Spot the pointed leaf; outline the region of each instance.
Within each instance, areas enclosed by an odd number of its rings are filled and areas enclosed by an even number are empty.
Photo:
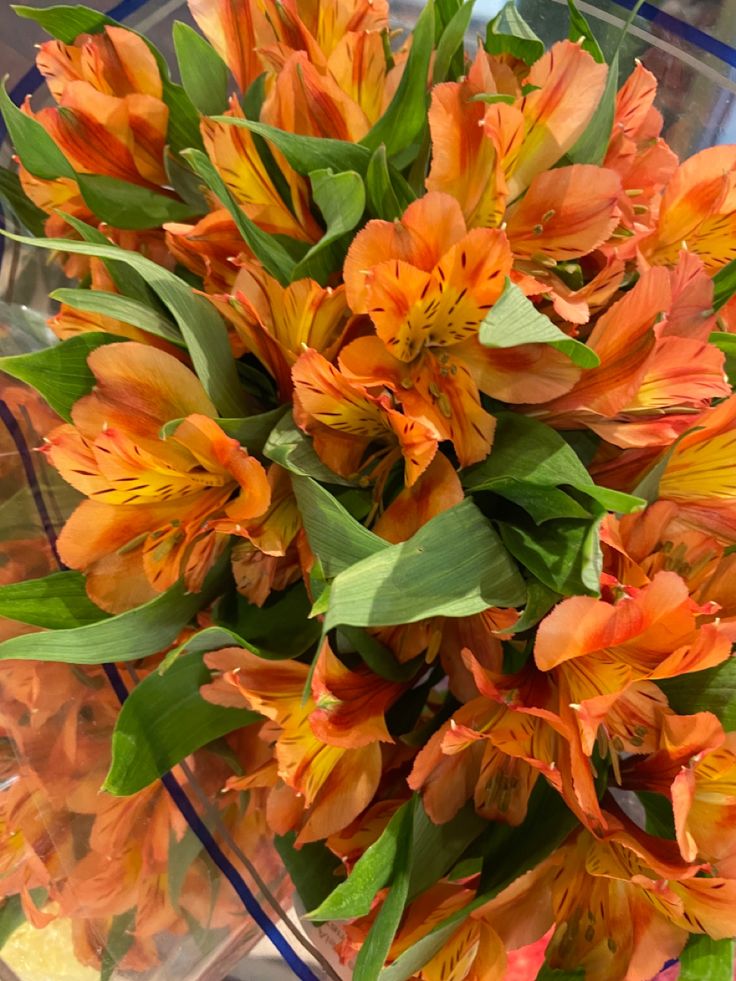
[[[709,669],[657,682],[665,693],[672,708],[679,714],[692,714],[708,710],[717,716],[727,731],[736,730],[736,658],[732,658],[722,664]]]
[[[294,422],[293,417],[290,413],[282,418],[274,428],[264,449],[265,456],[295,474],[312,477],[324,483],[353,486],[353,482],[333,473],[318,457],[309,438],[304,435]]]
[[[548,344],[567,355],[574,363],[584,368],[597,367],[601,362],[595,352],[584,344],[568,337],[547,317],[538,311],[534,305],[508,277],[503,294],[486,316],[480,326],[479,337],[480,343],[486,347],[505,349],[529,343]]]
[[[617,52],[609,65],[606,85],[597,108],[586,130],[566,155],[572,163],[601,165],[605,158],[613,127],[619,74],[619,57]]]
[[[148,284],[170,311],[181,331],[192,359],[195,370],[209,396],[224,415],[239,416],[246,407],[243,390],[240,385],[225,326],[214,307],[203,297],[196,295],[184,281],[140,254],[122,249],[109,243],[106,246],[63,239],[46,239],[17,236],[2,232],[6,236],[21,243],[55,251],[69,252],[119,261],[126,264],[145,277]],[[75,222],[75,226],[85,223]]]
[[[568,38],[577,44],[582,39],[582,48],[588,52],[599,63],[605,63],[605,58],[598,42],[593,33],[587,20],[579,10],[574,0],[568,0],[569,16],[570,22]]]
[[[336,174],[327,169],[309,173],[313,197],[326,222],[326,230],[322,239],[313,246],[293,269],[291,279],[313,278],[324,287],[333,273],[341,269],[349,242],[343,242],[342,247],[332,251],[332,246],[337,244],[357,226],[363,216],[366,204],[365,186],[360,175],[352,170]]]
[[[30,200],[24,192],[17,174],[3,167],[0,167],[0,202],[11,210],[18,222],[22,225],[33,235],[43,236],[45,222],[48,216]]]
[[[525,593],[523,580],[492,527],[471,501],[467,500],[431,520],[406,542],[389,546],[339,573],[332,584],[329,607],[325,622],[326,629],[343,624],[359,626],[383,626],[411,623],[436,615],[461,617],[480,612],[490,606],[516,606],[524,603]],[[466,546],[471,540],[474,544],[472,550]]]
[[[53,346],[28,354],[0,358],[0,370],[32,386],[47,402],[51,408],[67,421],[71,421],[71,410],[76,400],[90,393],[96,381],[87,363],[88,355],[97,348],[106,344],[125,341],[123,337],[97,332],[85,332]]]
[[[498,15],[488,25],[485,48],[489,54],[509,54],[531,65],[544,55],[544,44],[527,23],[517,9],[515,0],[509,0]]]
[[[104,175],[91,174],[87,175],[77,174],[75,178],[86,204],[98,218],[116,228],[134,230],[157,228],[165,223],[183,221],[201,213],[198,208],[170,196],[128,182]]]
[[[183,87],[193,104],[202,114],[210,116],[224,112],[227,107],[229,80],[229,74],[227,66],[211,45],[189,25],[177,20],[173,26],[173,37],[176,56]]]
[[[234,730],[260,720],[261,716],[248,710],[225,707],[208,702],[200,694],[200,687],[212,679],[200,654],[190,653],[179,658],[163,675],[156,672],[151,673],[132,690],[121,708],[112,737],[112,761],[103,786],[104,790],[117,796],[130,796],[150,785],[192,753],[214,740]]]
[[[423,7],[414,27],[410,52],[399,84],[392,100],[385,112],[361,141],[361,145],[374,150],[384,143],[389,157],[394,157],[413,143],[427,124],[428,89],[427,84],[434,43],[435,20],[434,15],[434,0],[430,0]]]
[[[42,578],[13,583],[0,587],[0,616],[19,621],[23,623],[54,630],[78,627],[108,619],[110,615],[92,603],[86,592],[84,575],[73,571],[63,571]]]
[[[343,865],[327,848],[323,842],[306,843],[298,848],[294,846],[296,832],[290,832],[283,836],[274,835],[273,842],[306,909],[310,909],[318,905],[333,890],[339,875],[343,874]]]
[[[389,892],[383,902],[364,942],[359,951],[353,970],[353,981],[374,981],[384,964],[399,926],[407,901],[413,857],[413,812],[416,806],[416,797],[412,797],[402,810],[401,819],[396,828],[396,848],[391,875]]]
[[[14,659],[48,661],[83,664],[98,664],[113,661],[131,661],[159,652],[169,646],[196,612],[210,603],[221,591],[228,579],[227,556],[223,556],[207,577],[201,593],[189,593],[182,582],[145,604],[130,611],[79,626],[17,636],[0,643],[0,659]]]
[[[12,101],[6,90],[5,81],[0,86],[0,107],[12,144],[23,166],[33,175],[42,179],[55,179],[62,176],[74,178],[75,172],[58,146],[40,123],[20,110]]]
[[[49,298],[78,310],[103,315],[130,325],[184,347],[183,338],[175,325],[149,306],[131,298],[110,292],[81,289],[61,288],[51,293]]]
[[[364,559],[374,555],[390,547],[388,543],[359,523],[328,490],[309,477],[294,475],[291,480],[311,549],[320,561],[325,575],[328,580]]]
[[[549,589],[565,596],[583,594],[596,596],[600,594],[600,578],[602,559],[599,541],[599,520],[562,519],[539,526],[518,523],[513,525],[505,523],[500,525],[501,536],[505,546],[514,558]]]
[[[452,63],[455,56],[463,48],[465,37],[469,28],[476,0],[467,0],[457,10],[447,24],[441,35],[435,55],[433,70],[433,84],[438,84],[448,80]]]

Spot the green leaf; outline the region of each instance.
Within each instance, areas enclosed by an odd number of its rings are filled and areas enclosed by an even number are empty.
[[[154,293],[148,288],[144,276],[125,263],[118,260],[112,260],[108,258],[102,260],[116,287],[121,294],[137,300],[145,306],[156,306],[159,302]],[[111,242],[99,229],[89,225],[73,216],[65,215],[66,219],[78,233],[83,241],[95,245],[109,246]]]
[[[233,629],[246,646],[252,646],[262,658],[274,660],[298,657],[314,646],[320,636],[322,626],[310,617],[310,602],[303,583],[299,582],[285,591],[272,594],[262,608],[249,603],[239,594],[227,598],[217,609],[216,620],[217,625]]]
[[[342,268],[348,243],[343,240],[358,224],[363,216],[366,204],[366,192],[362,178],[356,171],[350,171],[334,174],[330,169],[310,172],[312,195],[326,222],[325,235],[313,246],[293,269],[291,275],[292,280],[311,278],[325,286],[332,274]],[[332,249],[340,244],[344,247]]]
[[[299,848],[295,848],[296,833],[290,832],[283,836],[274,836],[274,844],[306,909],[317,907],[333,890],[338,876],[343,870],[342,864],[326,847],[322,842],[306,843]]]
[[[505,349],[529,343],[548,344],[566,355],[576,364],[584,368],[597,367],[601,362],[595,352],[584,344],[568,337],[543,314],[539,312],[519,288],[508,277],[503,294],[486,316],[480,326],[479,335],[480,343],[486,347]]]
[[[434,44],[435,19],[434,12],[434,0],[430,0],[423,7],[414,27],[410,52],[399,85],[386,111],[361,141],[361,145],[375,151],[381,144],[385,145],[389,157],[393,157],[411,146],[427,125],[428,87],[428,76]]]
[[[502,541],[510,553],[530,572],[550,590],[565,596],[584,594],[596,596],[600,595],[600,574],[602,566],[602,557],[599,541],[599,519],[591,521],[561,519],[538,527],[531,524],[500,524]]]
[[[87,357],[94,350],[103,345],[123,341],[127,339],[104,333],[85,332],[53,346],[28,354],[0,358],[0,370],[19,380],[26,382],[39,392],[53,410],[66,420],[71,422],[71,409],[76,401],[91,391],[96,381],[87,363]]]
[[[94,623],[107,619],[109,615],[91,602],[86,592],[84,576],[77,572],[63,571],[42,578],[13,583],[0,587],[0,616],[36,626],[54,630],[72,628]]]
[[[712,668],[657,682],[664,692],[672,708],[679,714],[693,714],[704,711],[709,711],[716,715],[727,731],[736,730],[736,658],[731,658],[722,664]]]
[[[295,263],[291,256],[275,237],[259,228],[243,211],[225,184],[217,170],[205,154],[197,149],[183,151],[182,155],[206,184],[217,196],[230,213],[243,239],[268,272],[284,286],[288,285],[294,277]]]
[[[10,99],[4,81],[0,87],[0,108],[11,140],[22,165],[33,175],[42,179],[55,179],[62,176],[74,178],[75,172],[53,139],[38,121],[22,112]]]
[[[645,791],[637,791],[637,795],[644,809],[646,817],[646,825],[645,830],[650,834],[665,839],[674,840],[676,836],[674,822],[674,816],[671,802],[664,796],[656,793]]]
[[[192,359],[195,370],[208,395],[223,414],[236,417],[243,414],[244,394],[239,381],[224,322],[209,301],[193,292],[184,281],[138,253],[125,250],[111,244],[101,245],[64,239],[48,239],[17,236],[2,232],[8,237],[21,243],[55,251],[94,256],[124,263],[142,275],[170,312],[179,327]],[[75,226],[84,224],[75,220]]]
[[[720,269],[713,278],[714,292],[713,306],[716,311],[720,310],[736,292],[736,260],[733,260]]]
[[[48,216],[29,199],[22,188],[18,175],[3,167],[0,167],[0,202],[10,209],[20,223],[34,235],[43,236],[45,222]]]
[[[518,606],[524,602],[525,592],[523,580],[490,524],[469,499],[427,522],[409,541],[387,547],[340,572],[332,583],[329,608],[325,621],[326,630],[341,624],[359,626],[383,626],[416,622],[431,616],[468,616],[493,606]],[[473,549],[468,549],[467,542],[473,542]]]
[[[531,65],[544,55],[544,44],[522,17],[516,7],[515,0],[509,0],[498,15],[488,24],[485,48],[489,54],[509,54]]]
[[[340,628],[340,634],[349,642],[365,663],[375,674],[388,680],[398,682],[406,682],[417,674],[418,669],[425,666],[424,658],[416,658],[404,663],[399,662],[392,651],[363,629],[357,627],[345,626]],[[329,593],[326,599],[326,605],[329,600]],[[323,612],[329,607],[325,605]],[[315,611],[313,606],[312,612],[314,616]]]
[[[60,288],[50,294],[50,298],[78,310],[110,317],[182,346],[184,343],[177,327],[154,309],[134,299],[114,293],[84,289]]]
[[[117,796],[130,796],[150,785],[192,753],[221,736],[260,720],[261,716],[254,712],[212,704],[200,696],[200,687],[210,682],[211,676],[200,654],[190,653],[177,659],[163,675],[154,671],[133,688],[121,709],[112,737],[112,761],[102,789]]]
[[[733,981],[734,971],[734,939],[714,940],[705,934],[691,936],[680,957],[680,968],[679,981]]]
[[[96,217],[117,228],[135,230],[157,228],[167,222],[180,222],[201,213],[198,209],[167,194],[160,193],[144,187],[105,175],[89,174],[77,174],[75,178],[86,203]]]
[[[164,674],[178,659],[186,654],[202,654],[228,647],[238,646],[251,651],[261,656],[261,652],[247,642],[232,630],[219,625],[204,628],[179,645],[171,649],[162,660],[157,669],[158,674]]]
[[[11,9],[20,17],[33,20],[52,36],[67,44],[72,44],[78,35],[84,33],[97,33],[106,25],[117,26],[117,22],[98,11],[83,6],[57,5],[41,9],[23,5],[11,5]]]
[[[566,500],[550,493],[551,488],[568,486],[584,494],[608,510],[627,513],[643,507],[646,501],[642,498],[595,485],[578,456],[561,435],[550,427],[532,418],[513,412],[497,413],[498,422],[494,438],[493,451],[486,460],[463,473],[463,485],[472,493],[490,490],[520,504],[539,522],[555,517],[585,517],[585,511],[565,494]],[[535,487],[542,497],[532,494]]]
[[[126,912],[113,917],[110,929],[107,936],[101,958],[100,981],[112,981],[116,973],[120,962],[134,942],[134,929],[137,910],[133,908]]]
[[[211,116],[225,111],[227,107],[229,82],[229,74],[227,66],[211,45],[189,25],[176,20],[173,26],[173,37],[176,56],[183,87],[194,106],[204,115]]]
[[[519,620],[510,628],[505,631],[511,634],[521,633],[534,627],[559,600],[561,596],[555,591],[550,589],[534,577],[527,582],[527,603]]]
[[[20,895],[15,894],[5,898],[0,903],[0,951],[2,949],[15,931],[26,922]],[[35,905],[40,907],[45,903],[47,896],[47,891],[41,888],[31,889],[30,895]]]
[[[725,332],[715,332],[710,335],[710,343],[718,347],[725,355],[725,363],[724,368],[730,384],[733,389],[736,385],[736,335]]]
[[[392,183],[385,146],[380,145],[371,157],[366,176],[367,205],[372,217],[389,221],[397,220],[404,212]]]
[[[387,957],[401,920],[407,901],[413,857],[413,812],[416,806],[416,797],[412,797],[400,812],[404,811],[396,828],[396,846],[389,891],[382,904],[357,957],[353,971],[353,981],[373,981],[378,975]]]
[[[292,484],[311,549],[320,561],[326,578],[331,579],[357,563],[390,547],[388,543],[366,528],[352,516],[328,490],[309,477],[293,475]]]
[[[619,74],[619,57],[617,52],[609,65],[606,84],[601,99],[587,128],[568,152],[566,156],[572,163],[601,165],[605,158],[613,127]]]
[[[389,883],[401,842],[401,831],[409,820],[414,821],[414,797],[397,810],[378,839],[368,847],[355,864],[348,878],[336,886],[323,902],[309,912],[309,919],[316,921],[339,921],[363,916],[370,912],[377,893]]]
[[[587,20],[579,10],[574,0],[568,0],[569,16],[570,24],[568,38],[577,44],[582,39],[582,47],[599,63],[605,63],[605,57],[593,33]]]
[[[164,155],[164,163],[169,183],[182,200],[190,204],[197,214],[206,214],[209,210],[209,204],[202,190],[202,181],[192,170],[179,153],[174,153],[170,146],[165,148]]]
[[[288,412],[274,427],[264,449],[264,455],[294,474],[311,477],[324,483],[353,486],[353,482],[333,473],[318,457],[309,438],[296,426],[292,415]]]
[[[201,593],[189,593],[182,581],[145,604],[129,611],[95,622],[73,627],[17,636],[0,643],[0,659],[14,659],[48,661],[83,664],[98,664],[113,661],[129,661],[157,653],[170,645],[195,613],[210,603],[218,595],[227,579],[228,556],[224,555],[207,577]]]
[[[338,140],[296,135],[254,120],[228,116],[213,117],[213,121],[243,127],[262,137],[282,153],[292,168],[305,177],[312,172],[324,169],[331,169],[335,172],[355,171],[364,177],[371,158],[371,151],[360,145]]]
[[[457,52],[462,49],[472,16],[475,0],[467,0],[456,11],[443,31],[436,49],[433,71],[433,84],[438,84],[448,80],[453,60]]]
[[[203,850],[203,846],[201,842],[188,826],[181,840],[177,840],[175,833],[170,833],[168,854],[167,881],[169,899],[175,910],[180,911],[180,897],[187,876],[191,867]]]

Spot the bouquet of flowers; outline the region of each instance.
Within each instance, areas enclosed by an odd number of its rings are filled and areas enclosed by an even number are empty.
[[[243,851],[270,835],[314,925],[330,923],[346,976],[362,981],[500,981],[524,952],[545,950],[525,977],[644,981],[681,956],[683,979],[730,976],[736,915],[736,537],[736,146],[716,146],[681,162],[662,137],[654,76],[638,62],[626,76],[570,0],[570,35],[547,49],[510,2],[465,49],[474,0],[428,0],[410,33],[395,30],[386,0],[188,0],[198,30],[178,22],[173,33],[181,85],[146,38],[85,7],[17,8],[51,34],[36,58],[56,105],[39,109],[0,98],[19,167],[0,186],[29,234],[6,237],[51,252],[75,285],[56,291],[55,347],[0,359],[0,368],[44,397],[45,460],[81,496],[57,537],[45,519],[47,566],[0,588],[6,742],[27,756],[42,724],[59,732],[59,746],[3,798],[2,893],[37,924],[71,916],[80,958],[110,973],[92,936],[122,938],[121,967],[140,971],[159,956],[152,938],[181,906],[193,925],[217,908],[217,923],[229,923],[236,897],[216,896],[197,849],[167,851],[160,842],[207,835],[180,795],[194,772]],[[34,779],[92,827],[82,847],[59,830],[52,847],[33,823]],[[110,830],[146,816],[161,829],[131,852]],[[71,741],[62,704],[90,730]]]

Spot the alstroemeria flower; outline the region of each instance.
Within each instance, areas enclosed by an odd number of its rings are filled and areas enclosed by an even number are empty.
[[[255,263],[243,263],[229,295],[210,295],[210,299],[233,326],[247,351],[257,358],[276,382],[280,399],[285,402],[291,400],[293,388],[291,369],[306,348],[314,349],[330,361],[334,359],[347,329],[350,313],[346,304],[344,287],[324,288],[311,279],[302,279],[283,287]]]
[[[548,393],[568,391],[580,372],[563,354],[532,344],[491,352],[478,342],[479,325],[501,294],[511,269],[511,255],[504,232],[488,229],[467,230],[459,205],[448,195],[431,192],[408,207],[400,222],[373,221],[356,237],[346,259],[344,274],[348,301],[354,313],[370,315],[378,336],[358,338],[341,353],[340,368],[361,385],[389,388],[411,418],[429,419],[444,439],[451,439],[463,466],[482,460],[490,449],[495,421],[480,405],[480,391],[507,401],[544,401]]]
[[[342,39],[354,32],[380,32],[388,27],[388,5],[386,0],[319,0],[316,4],[297,0],[293,3],[281,4],[266,0],[189,0],[188,5],[194,20],[233,73],[242,91],[246,92],[251,83],[264,72],[263,49],[270,47],[308,51],[318,62],[328,58]]]
[[[623,767],[623,784],[628,789],[652,791],[668,797],[672,804],[677,839],[683,859],[690,862],[703,861],[711,864],[718,875],[733,878],[736,872],[736,733],[724,731],[722,725],[712,713],[704,712],[689,716],[670,716],[662,729],[658,751],[645,759],[630,759]]]
[[[241,260],[252,257],[250,251],[243,241],[229,212],[223,207],[208,214],[193,225],[180,223],[168,223],[164,226],[166,247],[176,261],[203,279],[205,288],[208,293],[228,292],[235,280]]]
[[[392,741],[384,722],[384,712],[403,690],[403,686],[380,679],[367,669],[348,671],[325,644],[320,654],[310,698],[302,698],[310,669],[297,661],[268,662],[240,648],[229,648],[205,655],[208,667],[222,673],[213,683],[201,689],[204,698],[219,704],[232,705],[234,696],[275,723],[275,753],[278,775],[285,787],[271,793],[286,793],[291,803],[283,801],[268,805],[282,814],[289,807],[294,821],[300,825],[298,844],[314,841],[344,829],[367,807],[376,792],[382,771],[380,743]],[[273,731],[266,726],[261,735],[269,739]]]
[[[163,159],[168,120],[168,109],[162,98],[162,81],[154,56],[142,38],[122,27],[106,26],[103,32],[93,35],[80,35],[72,46],[53,39],[41,46],[37,60],[39,69],[46,78],[59,107],[40,110],[35,116],[78,172],[102,174],[139,184],[161,187],[168,185]],[[26,102],[25,111],[31,113],[30,105]]]
[[[736,486],[734,482],[734,447],[736,443],[736,396],[732,396],[716,406],[691,419],[691,431],[680,440],[667,461],[659,485],[659,498],[678,504],[677,522],[681,528],[689,527],[706,532],[725,544],[736,543]]]
[[[469,225],[499,226],[508,205],[530,186],[534,178],[546,173],[547,193],[556,184],[558,172],[550,169],[574,144],[591,122],[605,86],[607,69],[576,44],[562,40],[533,65],[523,83],[534,88],[523,96],[512,78],[498,68],[498,59],[490,59],[481,51],[465,82],[441,84],[434,89],[429,118],[433,144],[433,163],[427,182],[428,190],[452,193],[459,201]],[[577,202],[594,209],[600,190],[592,183],[580,188]],[[513,98],[514,102],[499,101],[489,105],[473,100],[483,93]],[[554,220],[564,226],[563,212],[559,208]],[[540,220],[551,205],[539,212]]]
[[[712,606],[699,606],[690,598],[686,583],[673,572],[660,572],[644,587],[613,587],[614,601],[578,596],[564,600],[540,623],[535,644],[535,660],[540,671],[552,671],[559,687],[562,718],[578,726],[584,754],[591,755],[600,726],[604,727],[614,764],[618,751],[643,752],[667,705],[658,703],[655,687],[640,684],[717,666],[730,655],[732,639],[725,625],[700,621],[712,613]]]
[[[665,962],[677,958],[691,933],[706,933],[715,939],[731,937],[736,929],[736,880],[694,877],[699,867],[683,862],[675,843],[646,835],[619,812],[607,815],[610,831],[602,841],[581,830],[529,876],[536,893],[551,894],[552,914],[556,929],[546,952],[552,968],[574,971],[584,967],[587,981],[608,981],[612,978],[625,978],[629,981],[649,981]],[[506,895],[502,894],[472,915],[493,920],[493,909]]]
[[[189,589],[197,589],[226,540],[217,530],[221,519],[226,532],[263,514],[270,504],[270,489],[263,467],[213,421],[216,411],[195,375],[177,360],[154,348],[130,342],[99,347],[87,359],[98,384],[93,392],[76,403],[72,411],[73,425],[62,425],[50,434],[44,452],[67,481],[87,497],[66,523],[58,544],[66,565],[86,572],[89,595],[103,608],[118,612],[145,601],[184,576]],[[183,419],[169,439],[159,434],[166,422]]]
[[[646,263],[658,265],[674,264],[680,249],[685,248],[699,255],[707,270],[713,273],[736,257],[736,146],[716,146],[696,153],[680,165],[664,190],[659,208],[659,216],[654,231],[640,243],[641,255]]]
[[[634,287],[600,317],[586,343],[600,357],[600,366],[585,372],[571,390],[534,413],[561,429],[588,427],[608,441],[619,446],[669,445],[694,424],[694,416],[716,399],[730,395],[730,388],[724,376],[724,355],[707,341],[713,328],[712,306],[714,289],[698,258],[683,252],[674,271],[659,267],[644,272]]]
[[[294,387],[294,416],[298,425],[313,438],[315,450],[328,467],[344,476],[355,476],[361,472],[380,482],[386,478],[392,465],[403,457],[406,483],[411,486],[430,464],[436,452],[442,434],[430,423],[415,419],[398,411],[386,394],[373,395],[363,386],[353,382],[316,351],[308,350],[297,360],[292,372]],[[375,451],[367,458],[366,453],[372,446]]]
[[[301,241],[314,242],[323,235],[309,209],[309,199],[307,181],[295,172],[277,151],[272,152],[289,188],[293,211],[283,200],[258,152],[251,131],[237,125],[204,118],[201,123],[202,136],[209,157],[238,203],[252,220],[267,232],[286,235]],[[230,108],[226,114],[235,118],[243,118],[243,111],[234,96],[230,101]]]

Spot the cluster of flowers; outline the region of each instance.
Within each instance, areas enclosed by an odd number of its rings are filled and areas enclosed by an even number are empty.
[[[698,933],[719,941],[736,936],[736,744],[730,659],[736,636],[736,405],[724,355],[736,325],[728,284],[736,247],[736,147],[714,147],[681,163],[662,137],[654,76],[639,63],[617,90],[584,21],[583,35],[544,47],[506,10],[470,58],[461,50],[467,4],[428,4],[412,37],[396,51],[386,0],[190,0],[191,14],[213,49],[197,40],[205,92],[182,64],[185,93],[171,82],[145,39],[102,20],[92,32],[45,42],[36,60],[57,106],[7,115],[13,135],[31,120],[50,137],[69,170],[54,177],[17,143],[21,187],[46,216],[46,235],[91,299],[68,295],[51,324],[66,351],[85,349],[91,385],[44,444],[47,461],[85,498],[65,524],[57,544],[65,565],[84,574],[88,598],[112,616],[203,589],[203,609],[171,639],[175,657],[202,658],[212,675],[200,695],[214,705],[258,712],[259,721],[226,737],[241,771],[228,776],[225,756],[207,767],[206,784],[232,823],[265,820],[272,833],[321,846],[343,878],[330,877],[316,919],[346,919],[341,954],[357,978],[370,979],[386,960],[397,978],[502,980],[511,954],[546,937],[549,968],[584,970],[587,981],[648,981]],[[1,855],[6,895],[43,885],[65,916],[98,898],[105,918],[136,906],[130,967],[154,956],[145,943],[165,922],[166,854],[116,852],[114,825],[156,807],[157,843],[182,831],[155,786],[129,801],[86,797],[100,781],[95,725],[89,743],[61,740],[36,777],[81,813],[95,814],[90,853],[77,865],[76,883],[55,891],[42,833],[24,832],[22,867],[11,836]],[[2,670],[3,695],[19,708],[6,733],[29,754],[21,728],[33,697],[37,721],[60,726],[53,666]],[[114,724],[112,699],[91,673],[74,703]],[[162,273],[124,279],[110,243],[153,260]],[[121,190],[167,220],[107,218]],[[184,99],[202,103],[192,151],[177,143]],[[194,634],[226,627],[239,644],[186,647]],[[216,81],[226,65],[239,92],[217,107]],[[190,294],[197,323],[172,299],[174,280]],[[222,331],[220,347],[204,331],[214,316]],[[253,805],[244,819],[233,802],[247,792]],[[74,848],[61,827],[54,849]],[[100,870],[98,845],[116,858]],[[63,668],[65,686],[83,683]]]

